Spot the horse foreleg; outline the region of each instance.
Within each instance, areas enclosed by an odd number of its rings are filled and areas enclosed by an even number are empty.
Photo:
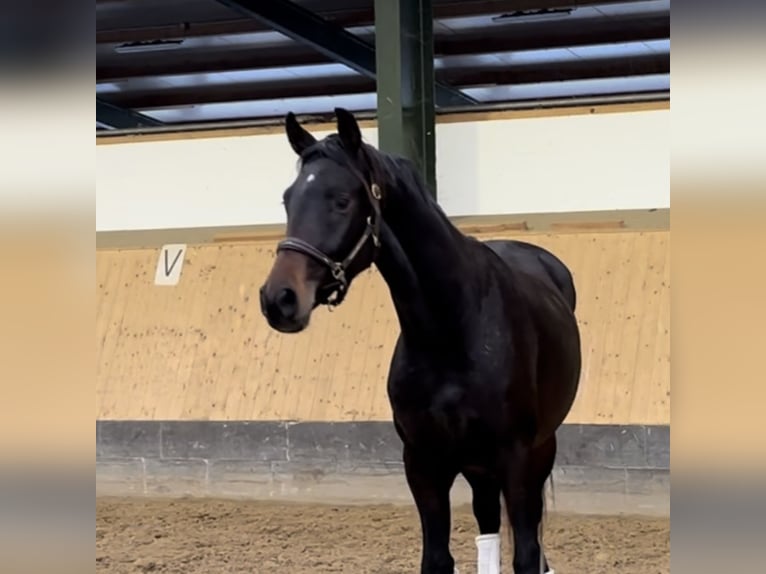
[[[476,537],[478,574],[500,574],[500,529],[501,521],[500,484],[496,479],[482,474],[463,473],[472,490],[472,504],[473,512],[478,524],[480,535]]]
[[[424,454],[415,452],[405,445],[403,455],[406,478],[420,517],[422,533],[422,551],[421,574],[451,574],[455,573],[454,560],[449,551],[449,543],[451,524],[450,500],[449,493],[457,473]]]
[[[513,531],[514,547],[514,556],[513,565],[515,574],[539,574],[552,572],[549,568],[540,544],[539,534],[543,511],[544,485],[552,469],[556,450],[555,436],[534,449],[517,444],[506,452],[503,458],[505,473],[505,481],[503,489],[507,504],[509,517]]]

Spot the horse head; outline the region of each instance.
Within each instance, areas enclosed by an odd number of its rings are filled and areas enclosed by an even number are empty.
[[[277,245],[277,255],[269,275],[260,290],[261,309],[271,327],[285,333],[299,332],[307,327],[313,310],[320,304],[335,306],[342,302],[355,277],[373,263],[379,242],[382,190],[371,174],[375,171],[370,160],[370,147],[364,143],[356,120],[350,112],[336,107],[337,132],[319,141],[300,125],[292,112],[287,114],[285,125],[287,138],[293,150],[300,157],[298,175],[282,195],[287,218],[287,237]]]

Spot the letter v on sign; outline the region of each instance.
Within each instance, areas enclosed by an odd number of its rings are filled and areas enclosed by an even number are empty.
[[[171,244],[162,246],[160,251],[155,274],[155,285],[173,286],[177,284],[180,278],[186,250],[186,244]]]

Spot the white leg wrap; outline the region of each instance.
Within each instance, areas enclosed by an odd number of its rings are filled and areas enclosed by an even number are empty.
[[[478,570],[477,574],[500,574],[500,535],[499,534],[486,534],[477,536],[475,540],[478,553],[477,566],[478,564]]]

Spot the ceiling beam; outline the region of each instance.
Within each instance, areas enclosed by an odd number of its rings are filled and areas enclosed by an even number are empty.
[[[162,122],[139,113],[113,104],[96,97],[96,102],[97,122],[115,129],[121,129],[158,126],[164,125]]]
[[[197,86],[156,90],[149,89],[110,94],[110,99],[120,105],[134,109],[168,108],[188,105],[305,97],[329,96],[351,94],[372,93],[376,92],[376,81],[360,75],[316,80],[312,78],[206,86]],[[670,72],[670,58],[668,54],[589,60],[481,68],[444,69],[436,71],[436,75],[462,88],[487,85],[517,85],[548,82],[637,76],[655,74],[666,74]]]
[[[619,17],[592,21],[585,20],[578,22],[576,28],[566,21],[507,26],[451,35],[436,35],[434,42],[435,56],[467,55],[570,47],[670,39],[670,15]],[[143,54],[124,54],[112,59],[116,63],[97,66],[97,82],[105,82],[131,78],[203,73],[213,73],[322,64],[334,61],[324,54],[298,43],[270,47],[240,47],[233,49],[175,50],[153,53],[150,58]],[[359,36],[363,41],[373,44],[374,36]]]
[[[522,25],[514,24],[494,28],[473,30],[437,38],[436,45],[438,54],[442,56],[453,55],[480,54],[549,49],[670,39],[670,13],[659,15],[627,16],[569,21],[536,22]]]
[[[272,0],[265,2],[258,0],[217,0],[234,10],[264,22],[274,29],[298,42],[306,44],[328,57],[347,66],[361,74],[372,79],[376,78],[376,60],[374,47],[343,28],[334,24],[288,0]],[[468,105],[476,103],[474,99],[466,96],[450,86],[437,82],[435,88],[436,106]]]
[[[625,4],[635,2],[643,2],[647,0],[466,0],[433,0],[435,18],[456,18],[468,16],[490,14],[494,15],[508,12],[583,7],[598,5],[619,4]]]
[[[581,80],[628,77],[670,73],[670,54],[653,54],[649,55],[615,58],[585,59],[566,62],[556,62],[540,64],[528,64],[516,66],[484,68],[443,69],[441,76],[462,87],[490,85],[517,85]]]
[[[271,0],[267,2],[256,0],[217,0],[222,4],[241,14],[258,20],[270,28],[287,36],[295,41],[311,47],[333,60],[345,64],[364,76],[375,77],[375,55],[374,48],[340,26],[334,24],[288,0]]]

